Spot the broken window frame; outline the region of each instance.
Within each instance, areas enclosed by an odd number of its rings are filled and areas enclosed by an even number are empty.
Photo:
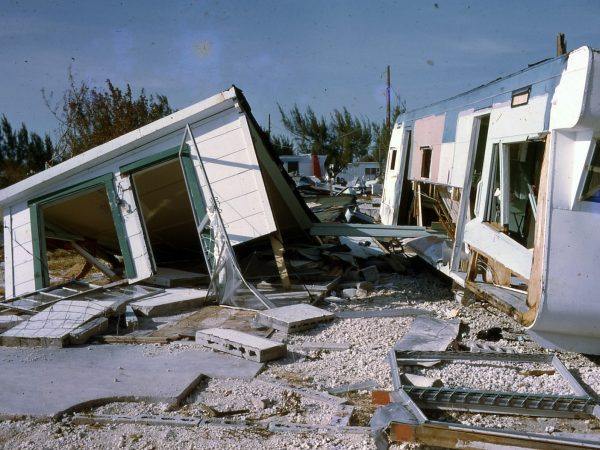
[[[532,143],[540,141],[544,139],[527,139],[507,142],[500,141],[493,143],[491,155],[491,165],[489,171],[486,205],[484,220],[492,224],[500,231],[507,234],[513,233],[511,238],[526,248],[526,244],[514,238],[515,234],[521,234],[524,238],[525,228],[528,224],[524,222],[526,215],[519,222],[515,211],[520,210],[514,205],[518,202],[513,196],[517,182],[525,180],[528,187],[527,200],[524,211],[529,207],[535,223],[537,219],[537,196],[534,192],[532,183],[539,183],[539,179],[531,181],[525,172],[519,171],[516,163],[526,163],[518,159],[510,158],[516,152],[532,152],[536,151],[528,146]],[[516,149],[517,145],[526,145],[525,149]]]
[[[119,208],[119,201],[114,183],[115,179],[113,173],[108,173],[87,181],[81,182],[33,199],[28,202],[31,222],[35,289],[37,290],[49,286],[49,277],[46,250],[46,237],[42,210],[43,206],[60,201],[77,194],[100,187],[105,188],[119,245],[125,268],[126,278],[135,278],[136,271],[127,236],[124,221]]]
[[[511,97],[511,108],[514,108],[527,105],[529,102],[531,91],[531,85],[513,91]]]
[[[398,149],[393,148],[391,152],[390,161],[390,171],[394,171],[396,166],[397,150]]]
[[[122,176],[130,176],[136,173],[159,165],[168,162],[179,159],[183,173],[184,178],[193,182],[185,183],[191,203],[192,211],[196,225],[206,216],[207,211],[193,162],[191,157],[190,148],[186,145],[182,152],[180,158],[180,146],[175,146],[133,162],[120,166],[119,170]],[[150,255],[151,264],[153,273],[157,273],[157,268],[152,251],[148,232],[146,228],[141,209],[137,207],[140,222],[142,225],[146,246]],[[140,203],[136,193],[136,202]],[[130,184],[135,188],[135,182]]]
[[[600,174],[600,138],[596,138],[592,142],[589,159],[586,163],[582,176],[583,182],[578,200],[587,202],[600,203],[600,180],[597,180],[596,184],[591,186],[594,175]]]
[[[291,175],[299,175],[300,173],[299,165],[299,161],[289,161],[285,164],[287,164],[287,172]]]

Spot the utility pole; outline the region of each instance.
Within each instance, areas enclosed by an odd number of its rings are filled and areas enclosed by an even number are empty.
[[[389,132],[390,129],[391,131],[391,116],[390,103],[391,93],[390,70],[390,65],[387,65],[387,78],[386,101],[386,126]]]
[[[271,116],[269,112],[268,117],[268,135],[270,141],[271,133]]]
[[[564,33],[558,33],[557,35],[556,50],[556,56],[559,56],[567,53],[566,38]]]

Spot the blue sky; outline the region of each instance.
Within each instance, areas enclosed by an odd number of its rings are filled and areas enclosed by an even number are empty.
[[[76,78],[98,87],[108,78],[120,87],[129,82],[134,89],[145,88],[147,92],[165,94],[173,107],[180,109],[236,84],[245,93],[260,125],[266,126],[268,113],[272,115],[273,133],[282,133],[277,104],[287,110],[297,103],[302,109],[310,104],[317,113],[327,115],[335,108],[347,107],[351,112],[380,122],[385,117],[385,67],[391,65],[393,96],[399,96],[411,109],[454,95],[554,55],[556,32],[565,32],[569,50],[584,45],[600,48],[600,1],[594,0],[495,0],[376,1],[304,0],[125,1],[0,0],[0,110],[14,126],[24,122],[31,131],[52,133],[58,124],[44,104],[42,88],[59,99],[66,87],[69,65]]]

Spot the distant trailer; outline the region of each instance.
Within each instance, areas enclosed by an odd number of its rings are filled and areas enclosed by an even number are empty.
[[[270,237],[275,250],[281,251],[281,240],[306,235],[315,217],[307,208],[255,120],[241,90],[232,88],[81,154],[0,191],[0,204],[4,217],[5,289],[7,299],[47,287],[51,283],[47,251],[66,242],[92,262],[96,256],[123,265],[123,277],[132,282],[148,278],[157,272],[158,268],[179,269],[191,263],[203,264],[204,256],[201,246],[201,223],[206,215],[212,190],[231,244],[236,245],[264,236]],[[203,180],[199,154],[206,170],[208,186]],[[186,132],[188,124],[194,136],[196,147]]]
[[[567,54],[535,64],[525,69],[449,99],[401,115],[394,127],[388,154],[381,210],[382,223],[390,225],[404,224],[433,225],[446,231],[448,239],[420,238],[407,244],[462,286],[491,302],[529,327],[536,340],[547,347],[600,355],[600,124],[600,51],[582,47]]]

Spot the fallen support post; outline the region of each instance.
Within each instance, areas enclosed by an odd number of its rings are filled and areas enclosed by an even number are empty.
[[[374,391],[372,395],[374,404],[382,404],[387,405],[376,410],[371,421],[371,428],[378,450],[383,450],[388,448],[385,430],[389,430],[389,439],[393,442],[406,442],[446,448],[475,449],[503,448],[518,449],[558,449],[562,450],[581,449],[600,449],[600,441],[584,440],[562,436],[553,436],[506,430],[493,429],[429,420],[404,390],[390,392],[380,391]]]
[[[403,385],[402,388],[421,409],[430,410],[445,410],[466,411],[474,413],[508,414],[547,417],[558,417],[581,418],[593,417],[596,403],[590,396],[551,395],[530,393],[502,392],[468,389],[435,387],[423,387]],[[386,404],[386,395],[383,390],[373,394],[374,402],[381,404]],[[388,394],[388,401],[392,401],[393,395]]]
[[[87,262],[95,267],[105,275],[112,281],[116,281],[122,279],[107,266],[101,262],[86,250],[74,241],[70,241],[69,243],[72,248],[84,258]]]
[[[280,277],[282,285],[284,289],[290,289],[291,284],[288,272],[285,264],[285,260],[284,256],[285,250],[283,244],[283,240],[279,232],[275,232],[270,235],[270,240],[275,260]]]

